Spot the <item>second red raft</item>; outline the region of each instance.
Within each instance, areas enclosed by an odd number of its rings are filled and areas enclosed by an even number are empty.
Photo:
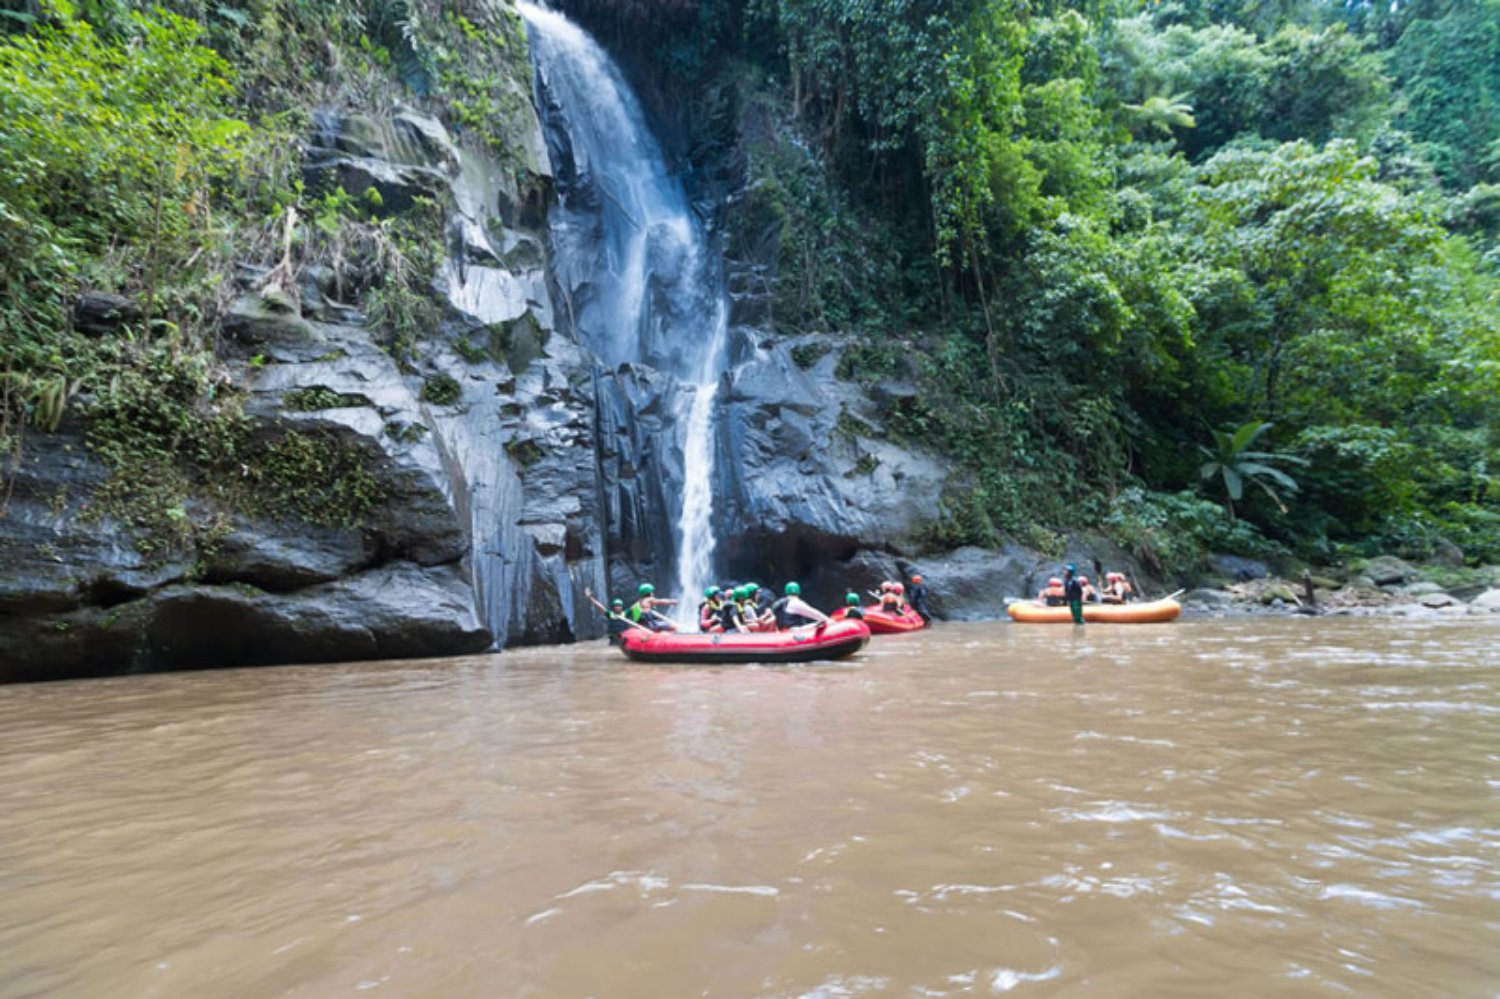
[[[900,633],[918,630],[926,626],[926,622],[911,607],[905,607],[900,614],[893,614],[883,610],[876,604],[862,608],[863,618],[872,634],[887,634]],[[842,609],[834,613],[833,617],[837,620],[842,620],[847,611]]]
[[[858,652],[869,641],[871,630],[861,621],[836,621],[825,626],[797,628],[789,631],[750,633],[656,633],[631,628],[622,637],[621,649],[631,660],[658,663],[734,664],[751,663],[791,663],[841,659]]]

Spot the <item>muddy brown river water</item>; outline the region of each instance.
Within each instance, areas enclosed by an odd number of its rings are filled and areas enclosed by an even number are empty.
[[[790,668],[635,666],[596,644],[453,660],[191,673],[0,688],[0,996],[808,996],[1494,996],[1500,993],[1500,621],[1246,619],[1137,626],[954,625],[880,640],[847,664]]]

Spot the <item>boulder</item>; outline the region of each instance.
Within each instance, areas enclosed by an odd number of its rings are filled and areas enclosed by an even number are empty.
[[[1224,609],[1234,605],[1237,601],[1233,594],[1220,590],[1200,588],[1189,591],[1181,600],[1187,606],[1196,606],[1208,609]]]
[[[1434,564],[1449,567],[1462,567],[1465,563],[1465,556],[1461,548],[1444,538],[1438,537],[1433,543],[1433,553],[1428,562]]]
[[[946,620],[981,620],[1004,617],[1006,598],[1033,596],[1035,591],[1032,585],[1037,575],[1038,557],[1035,552],[1015,544],[1008,544],[998,549],[964,547],[938,558],[901,562],[907,574],[920,571],[931,592],[931,609],[936,617]]]
[[[1263,561],[1232,555],[1216,554],[1210,556],[1207,561],[1210,571],[1218,576],[1226,578],[1232,582],[1247,582],[1266,578],[1270,572],[1268,565]]]
[[[491,635],[477,620],[468,581],[456,565],[437,569],[406,563],[392,563],[366,573],[284,595],[266,593],[247,586],[173,586],[153,594],[143,638],[152,662],[173,668],[446,656],[482,651],[491,645]]]
[[[1419,581],[1404,586],[1401,592],[1410,597],[1416,598],[1445,592],[1445,588],[1436,583],[1428,581]]]
[[[1469,603],[1469,607],[1487,612],[1500,613],[1500,587],[1486,591],[1477,596]]]
[[[287,591],[332,581],[372,563],[377,555],[378,546],[375,534],[352,528],[348,529],[242,521],[216,545],[206,562],[204,577],[207,582],[241,582],[270,592]]]
[[[104,335],[118,331],[124,324],[138,322],[141,318],[141,311],[132,299],[122,295],[100,291],[88,291],[79,296],[75,304],[73,320],[75,328],[82,332],[95,335]]]
[[[1378,586],[1391,586],[1403,584],[1413,580],[1417,577],[1417,571],[1413,566],[1401,559],[1391,556],[1380,556],[1368,561],[1361,571],[1361,576],[1366,577]]]
[[[1446,592],[1429,592],[1420,596],[1419,603],[1428,608],[1438,608],[1454,606],[1460,603]]]
[[[299,306],[284,296],[277,294],[250,293],[235,300],[223,322],[224,332],[239,343],[252,347],[284,342],[296,344],[316,343],[318,339],[311,325],[301,316]]]

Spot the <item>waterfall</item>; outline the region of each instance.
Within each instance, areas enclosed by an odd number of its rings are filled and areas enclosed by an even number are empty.
[[[527,24],[539,86],[558,113],[541,110],[549,126],[565,133],[568,157],[559,171],[572,177],[552,218],[553,265],[561,286],[588,290],[568,305],[580,337],[605,364],[642,363],[672,375],[682,384],[673,411],[683,457],[683,480],[675,534],[679,617],[688,621],[713,570],[712,491],[715,458],[712,427],[719,376],[723,372],[728,310],[722,272],[691,209],[680,178],[672,174],[635,95],[612,60],[588,34],[561,14],[523,1],[517,5]]]

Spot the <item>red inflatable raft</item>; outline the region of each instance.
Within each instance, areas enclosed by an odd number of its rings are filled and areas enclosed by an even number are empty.
[[[872,634],[888,634],[908,632],[918,630],[926,626],[926,622],[910,607],[904,608],[901,614],[894,614],[881,610],[879,604],[862,607],[864,620]],[[847,612],[841,609],[832,616],[837,620],[842,620]]]
[[[860,621],[837,621],[822,627],[806,627],[780,632],[708,634],[692,633],[654,633],[632,628],[622,636],[621,650],[634,661],[660,663],[735,664],[744,663],[790,663],[840,659],[858,652],[869,641],[871,630]]]

